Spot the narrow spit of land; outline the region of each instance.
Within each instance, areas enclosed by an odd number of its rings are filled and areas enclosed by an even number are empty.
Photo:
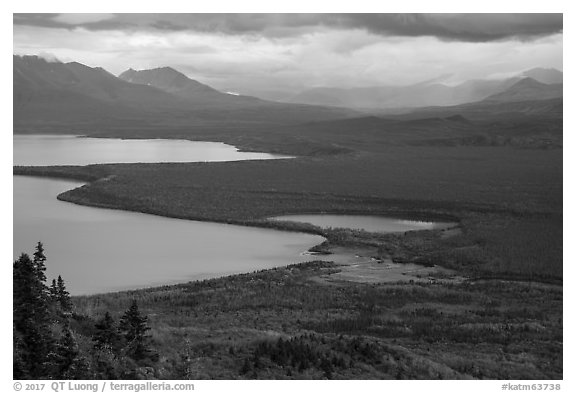
[[[91,181],[88,185],[60,194],[60,199],[79,204],[136,211],[165,216],[308,232],[325,236],[332,245],[360,244],[376,248],[376,257],[389,257],[399,261],[414,261],[459,269],[469,273],[546,280],[562,280],[562,159],[557,150],[522,150],[510,148],[415,148],[395,147],[378,154],[363,153],[269,161],[251,161],[222,163],[94,165],[82,167],[14,167],[14,174],[63,177]],[[385,235],[348,230],[327,230],[304,224],[269,221],[268,216],[316,212],[382,215],[433,220],[454,220],[459,222],[462,230],[457,236],[448,236],[438,231],[413,232],[406,236]]]
[[[59,195],[60,199],[80,204],[136,211],[167,216],[317,233],[328,240],[311,251],[333,253],[334,262],[317,262],[232,277],[168,287],[74,299],[78,314],[98,319],[102,310],[124,310],[131,298],[137,298],[144,312],[151,315],[152,336],[163,358],[154,368],[154,378],[185,377],[171,373],[182,369],[183,350],[193,354],[192,367],[197,378],[535,378],[562,378],[562,275],[562,150],[520,149],[513,147],[413,146],[325,144],[318,142],[325,153],[332,148],[340,154],[317,154],[301,151],[306,156],[291,160],[223,163],[97,165],[82,167],[14,167],[14,174],[71,178],[90,182],[86,185]],[[425,231],[386,235],[344,229],[328,230],[302,224],[267,221],[269,216],[317,212],[367,214],[459,221],[458,231]],[[316,359],[330,359],[330,365],[301,360],[294,355],[302,345],[312,348]],[[398,282],[373,278],[403,266]],[[339,255],[348,253],[349,260],[338,260]],[[78,332],[82,335],[84,322],[78,322]]]

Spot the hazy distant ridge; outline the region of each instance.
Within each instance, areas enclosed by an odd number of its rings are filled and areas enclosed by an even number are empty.
[[[485,101],[494,102],[511,102],[535,100],[544,100],[557,98],[561,98],[563,95],[563,84],[545,84],[529,77],[527,77],[519,81],[504,91],[490,96],[485,99]]]
[[[518,75],[504,79],[481,79],[469,80],[454,86],[445,85],[434,80],[407,86],[385,86],[354,88],[315,88],[304,91],[291,98],[289,102],[296,102],[319,105],[332,105],[353,108],[379,109],[394,108],[414,108],[430,106],[450,106],[480,101],[505,91],[519,81],[527,77],[543,84],[553,84],[562,83],[562,72],[554,69],[535,68],[524,72]]]

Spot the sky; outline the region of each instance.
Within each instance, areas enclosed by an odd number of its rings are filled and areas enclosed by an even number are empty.
[[[142,69],[170,66],[201,82],[222,90],[247,94],[262,91],[298,92],[313,87],[352,87],[411,84],[437,78],[451,84],[475,78],[502,78],[535,67],[563,69],[563,14],[373,14],[13,14],[13,33],[14,55],[38,55],[66,62],[74,60],[93,67],[102,67],[116,75],[129,68]]]

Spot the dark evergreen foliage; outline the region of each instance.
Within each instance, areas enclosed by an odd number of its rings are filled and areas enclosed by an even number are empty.
[[[22,366],[17,366],[15,372],[19,374],[26,374],[33,378],[40,378],[44,375],[46,358],[52,346],[52,340],[49,327],[50,321],[47,304],[47,289],[44,282],[39,278],[44,277],[44,263],[37,248],[38,260],[33,262],[27,254],[23,254],[13,263],[13,320],[15,333],[14,338],[14,346],[16,351],[18,362]]]
[[[120,321],[119,326],[119,331],[121,334],[125,343],[126,349],[126,354],[135,360],[142,360],[153,357],[153,353],[148,346],[149,337],[146,333],[150,329],[147,324],[147,317],[140,314],[136,300],[133,300],[129,309],[125,312]]]
[[[309,369],[316,369],[322,371],[324,378],[331,379],[336,370],[346,368],[346,363],[342,357],[331,353],[324,348],[325,342],[323,337],[318,338],[316,335],[303,335],[285,340],[280,337],[276,342],[264,341],[258,344],[251,359],[246,358],[240,370],[241,374],[246,375],[253,370],[262,367],[264,357],[268,357],[273,364],[287,369],[287,375],[292,376],[294,371],[302,373]]]
[[[149,344],[147,317],[140,314],[136,302],[127,310],[117,328],[110,313],[106,312],[103,318],[91,327],[85,323],[86,316],[74,315],[71,297],[61,276],[51,282],[51,287],[46,286],[44,246],[39,241],[32,259],[24,253],[13,263],[13,379],[116,379],[139,375],[140,362],[156,362],[159,356],[150,349]],[[80,335],[92,334],[93,349],[79,346],[72,324],[81,331]]]
[[[56,285],[56,298],[58,303],[60,307],[63,312],[72,312],[72,304],[69,293],[66,289],[64,281],[59,274]]]
[[[99,350],[109,350],[115,353],[119,348],[121,338],[117,331],[114,321],[109,312],[106,312],[103,318],[95,324],[96,332],[91,339],[94,343],[94,349]]]
[[[24,349],[21,334],[13,327],[13,379],[27,379],[31,378],[28,371],[28,366],[23,358],[23,353]]]
[[[61,336],[59,340],[56,344],[53,352],[49,354],[49,377],[59,379],[88,379],[90,374],[88,362],[85,357],[81,354],[75,337],[68,324],[63,327]]]
[[[46,279],[45,271],[47,270],[45,265],[46,259],[44,252],[43,244],[40,242],[38,242],[35,251],[33,255],[33,260],[34,268],[36,272],[36,276],[39,282],[45,283]]]
[[[70,329],[69,326],[65,326],[62,331],[62,335],[54,347],[52,352],[48,356],[49,375],[53,378],[58,379],[62,379],[64,375],[68,370],[72,364],[72,363],[78,354],[78,347]]]
[[[52,282],[50,287],[49,288],[49,297],[52,302],[57,302],[58,296],[58,291],[56,281],[55,279],[52,279]]]

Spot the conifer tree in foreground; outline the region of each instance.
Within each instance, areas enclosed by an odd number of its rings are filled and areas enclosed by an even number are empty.
[[[142,360],[152,356],[152,352],[148,346],[149,337],[145,333],[150,329],[147,325],[147,317],[140,314],[136,300],[133,300],[130,307],[121,318],[119,325],[119,331],[122,335],[126,343],[127,355],[136,360]]]
[[[58,301],[58,290],[57,286],[56,281],[55,279],[52,279],[52,282],[50,287],[49,288],[49,297],[51,302],[53,303],[57,303]]]
[[[53,307],[53,311],[55,310],[59,312],[65,316],[69,316],[72,311],[72,303],[70,295],[66,288],[64,281],[60,275],[59,275],[57,280],[53,279],[51,284],[48,290],[48,297],[49,301]]]
[[[80,353],[77,342],[67,322],[63,328],[62,334],[60,339],[56,344],[53,351],[49,354],[48,359],[49,374],[51,378],[62,379],[85,379],[88,375],[88,362]]]
[[[46,286],[45,264],[46,260],[42,243],[38,243],[32,259],[24,252],[13,264],[13,379],[85,379],[94,378],[113,379],[139,376],[137,367],[158,361],[158,354],[152,351],[149,346],[150,337],[146,333],[150,329],[147,324],[147,317],[140,314],[137,303],[133,301],[130,307],[124,314],[118,327],[108,312],[94,326],[97,332],[92,336],[93,350],[87,350],[82,330],[73,331],[71,326],[76,326],[88,317],[73,315],[71,297],[61,276],[52,281],[50,288]]]
[[[48,310],[48,290],[45,284],[45,259],[42,244],[38,243],[33,261],[28,255],[23,253],[13,264],[13,312],[14,340],[14,348],[18,361],[15,365],[14,374],[25,374],[35,379],[44,376],[46,359],[53,343],[50,332],[50,316]]]
[[[24,358],[24,347],[22,337],[20,333],[16,329],[13,323],[13,379],[31,379],[30,373],[28,367]]]
[[[96,332],[91,339],[94,343],[94,349],[99,350],[110,350],[114,352],[118,350],[121,339],[117,331],[114,321],[109,312],[106,312],[103,318],[95,324]]]
[[[43,244],[40,242],[38,242],[35,251],[33,255],[33,261],[34,267],[38,281],[44,283],[46,282],[46,277],[45,273],[46,269],[45,265],[46,259],[44,252]],[[45,295],[47,293],[44,291]]]
[[[66,289],[64,281],[59,274],[57,281],[56,292],[56,298],[60,307],[63,312],[72,312],[72,304],[69,292]]]
[[[119,334],[114,320],[108,311],[103,318],[97,322],[94,326],[96,330],[92,337],[93,345],[92,351],[95,375],[96,379],[118,379],[121,372],[120,367],[122,361],[120,360],[121,338]]]

